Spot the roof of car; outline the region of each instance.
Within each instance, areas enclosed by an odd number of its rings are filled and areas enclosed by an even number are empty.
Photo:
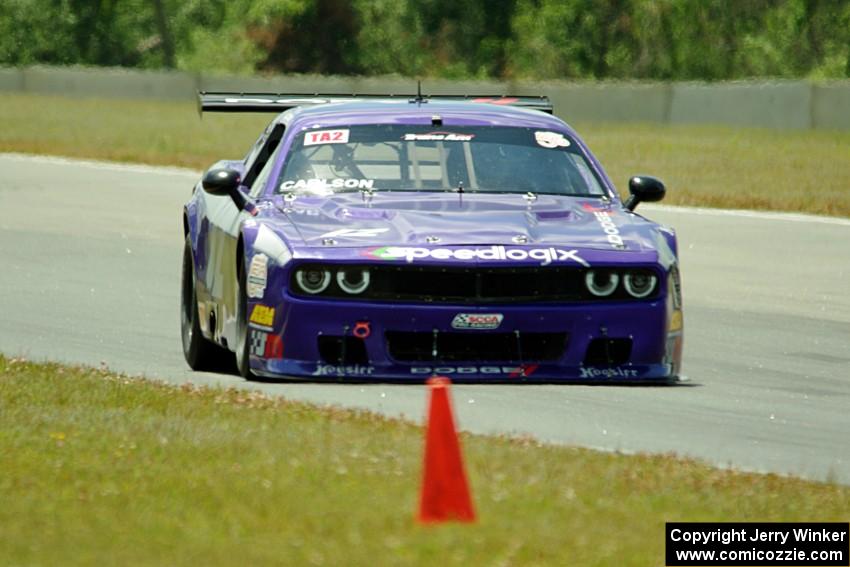
[[[540,111],[503,105],[484,103],[444,101],[431,101],[419,103],[402,99],[398,101],[368,101],[346,102],[299,106],[281,114],[278,120],[289,122],[290,127],[329,127],[360,124],[432,124],[435,116],[439,117],[443,126],[505,126],[542,128],[573,132],[562,120]]]

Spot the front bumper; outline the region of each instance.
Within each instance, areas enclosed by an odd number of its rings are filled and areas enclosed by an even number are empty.
[[[671,315],[664,299],[607,303],[542,304],[469,306],[463,305],[363,302],[320,299],[303,299],[287,294],[275,308],[274,324],[263,328],[253,327],[250,332],[275,334],[282,343],[282,352],[270,357],[251,354],[250,363],[254,374],[269,378],[334,379],[352,381],[421,381],[435,374],[448,376],[457,381],[512,382],[661,382],[675,380],[680,366],[682,333],[680,329],[669,333]],[[468,334],[475,337],[509,333],[557,333],[566,335],[563,351],[547,360],[530,359],[517,352],[496,360],[447,360],[439,352],[425,360],[400,360],[393,355],[388,343],[388,332]],[[368,357],[356,360],[345,357],[334,359],[323,358],[318,345],[319,337],[350,337],[358,324],[368,323],[369,333],[362,341]],[[628,341],[630,347],[627,358],[613,364],[587,359],[592,342],[609,340]],[[497,329],[459,330],[451,326],[457,314],[494,314],[503,315]]]

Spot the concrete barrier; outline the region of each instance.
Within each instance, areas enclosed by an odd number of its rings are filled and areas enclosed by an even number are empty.
[[[198,82],[195,76],[180,72],[152,71],[121,69],[103,69],[48,67],[35,66],[23,69],[24,92],[75,97],[87,97],[184,100],[191,98],[192,94],[198,87]]]
[[[671,123],[717,123],[759,127],[804,129],[812,126],[811,111],[812,89],[810,83],[799,81],[784,81],[763,83],[740,82],[703,84],[691,83],[674,83],[670,119]]]
[[[423,82],[423,92],[434,94],[546,94],[552,100],[556,114],[568,122],[597,121],[621,122],[634,121],[657,123],[707,123],[774,128],[809,128],[850,130],[850,81],[834,81],[814,84],[802,81],[700,83],[618,82],[535,82],[457,81],[428,79]],[[226,76],[202,75],[173,71],[152,71],[110,68],[54,67],[36,66],[24,68],[0,68],[0,92],[23,92],[78,97],[89,97],[182,100],[193,99],[197,90],[212,91],[395,94],[410,94],[416,92],[416,80],[397,76],[371,77],[351,77],[304,75],[270,76]]]
[[[825,84],[813,84],[812,101],[812,127],[819,129],[831,129],[850,130],[850,80]]]
[[[23,71],[21,69],[13,68],[6,68],[0,67],[0,91],[23,91],[24,89]]]
[[[671,88],[669,84],[657,83],[629,83],[607,82],[583,83],[539,83],[539,91],[549,96],[553,103],[556,114],[567,122],[586,121],[629,122],[637,121],[646,122],[667,122],[670,105]]]

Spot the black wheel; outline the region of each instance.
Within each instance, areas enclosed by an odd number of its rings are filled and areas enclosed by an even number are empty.
[[[190,241],[187,235],[184,247],[181,288],[181,334],[184,357],[192,370],[226,372],[230,353],[224,349],[204,338],[200,328],[196,294],[195,274]]]
[[[239,374],[246,379],[255,381],[256,377],[251,371],[249,361],[249,338],[247,304],[246,285],[246,277],[244,267],[241,263],[238,269],[238,301],[236,318],[237,320],[236,353],[236,363]]]

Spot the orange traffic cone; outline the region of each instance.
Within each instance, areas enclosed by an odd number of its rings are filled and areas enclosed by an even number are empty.
[[[419,523],[437,523],[449,521],[474,522],[475,516],[452,412],[449,393],[450,381],[444,377],[435,377],[428,380],[430,394],[424,463],[424,470],[418,517]]]

